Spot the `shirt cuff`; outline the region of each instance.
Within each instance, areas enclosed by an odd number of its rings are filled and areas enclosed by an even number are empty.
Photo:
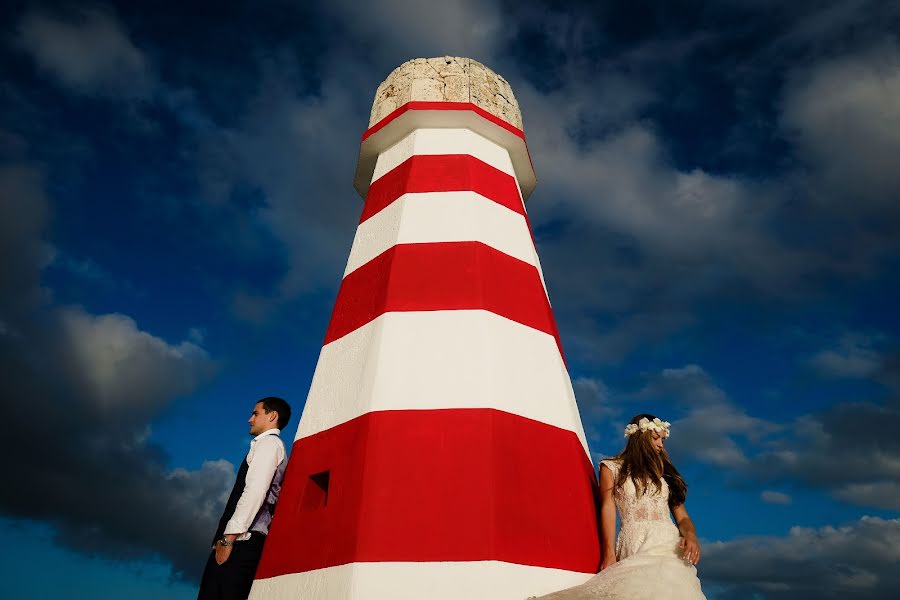
[[[250,531],[239,531],[235,529],[232,525],[230,521],[226,525],[224,530],[223,535],[237,535],[236,541],[244,541],[250,538]]]

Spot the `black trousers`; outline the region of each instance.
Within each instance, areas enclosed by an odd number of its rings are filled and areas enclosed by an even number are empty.
[[[228,560],[220,566],[216,563],[214,550],[212,550],[206,565],[201,582],[198,595],[198,600],[244,600],[248,597],[256,570],[262,553],[263,546],[266,536],[257,532],[252,532],[249,540],[235,542]]]

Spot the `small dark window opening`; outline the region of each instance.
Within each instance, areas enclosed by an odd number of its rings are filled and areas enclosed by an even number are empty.
[[[330,471],[326,471],[310,475],[305,487],[303,493],[300,505],[302,511],[311,511],[323,508],[327,505],[329,484],[330,480]]]

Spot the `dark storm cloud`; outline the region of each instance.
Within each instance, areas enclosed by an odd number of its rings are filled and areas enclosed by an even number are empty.
[[[879,368],[878,373],[878,377],[881,382],[890,387],[897,393],[900,394],[900,351],[896,351],[882,355],[882,363]]]
[[[24,164],[0,165],[0,210],[4,217],[0,222],[0,276],[0,314],[7,319],[18,318],[41,298],[43,293],[39,286],[39,266],[50,258],[52,253],[37,234],[42,228],[48,213],[47,199],[44,194],[42,172],[37,166]],[[12,323],[3,323],[4,331],[11,332]]]
[[[753,415],[748,408],[737,405],[698,364],[680,368],[667,369],[649,378],[648,383],[633,396],[644,401],[657,400],[674,401],[682,413],[672,417],[673,433],[667,444],[671,453],[728,469],[734,481],[758,484],[788,484],[827,491],[836,498],[855,505],[890,510],[900,510],[900,439],[878,425],[900,420],[900,400],[890,393],[878,402],[840,402],[820,411],[809,413],[785,422],[778,422]]]
[[[0,168],[0,256],[0,373],[2,409],[18,421],[5,433],[11,459],[6,463],[8,482],[0,493],[0,512],[56,524],[59,542],[79,552],[114,558],[161,557],[171,562],[178,576],[193,576],[235,470],[227,461],[208,461],[196,472],[169,468],[163,449],[147,441],[149,423],[173,398],[189,394],[211,375],[215,366],[204,350],[189,340],[173,345],[138,328],[133,320],[122,314],[93,315],[80,308],[52,305],[49,291],[39,286],[40,271],[50,255],[42,239],[49,206],[38,168],[16,164]]]
[[[895,435],[882,431],[880,424],[892,423],[900,418],[900,404],[895,399],[884,404],[868,403],[840,403],[821,412],[804,416],[787,425],[790,436],[777,442],[754,458],[749,470],[756,479],[767,481],[792,481],[828,491],[838,498],[853,504],[891,510],[900,510],[900,496],[896,493],[900,488],[900,442]]]
[[[898,254],[889,230],[898,220],[887,202],[873,203],[885,235],[873,236],[865,223],[838,233],[817,203],[856,208],[837,192],[849,188],[859,170],[832,168],[836,160],[849,161],[826,126],[843,113],[848,139],[866,139],[873,116],[890,110],[890,84],[879,93],[876,78],[892,81],[891,45],[886,42],[873,51],[863,40],[848,40],[824,50],[822,40],[834,41],[843,21],[869,32],[878,24],[843,5],[773,7],[770,19],[738,3],[701,11],[693,4],[635,8],[668,19],[666,31],[619,28],[635,21],[621,11],[572,5],[564,12],[533,5],[519,7],[502,19],[503,7],[492,3],[451,3],[434,12],[391,2],[362,9],[338,2],[322,10],[338,31],[372,50],[361,56],[332,37],[316,64],[315,86],[286,39],[251,40],[245,55],[259,77],[236,82],[222,65],[193,65],[205,88],[192,91],[184,82],[156,81],[157,100],[186,119],[194,165],[212,200],[205,211],[223,222],[214,230],[231,232],[244,249],[267,230],[286,250],[286,272],[267,289],[244,284],[230,293],[235,314],[260,322],[286,302],[337,285],[360,205],[350,186],[358,142],[377,83],[410,54],[470,53],[510,79],[521,105],[540,184],[529,209],[537,229],[561,219],[567,227],[561,236],[538,238],[561,328],[576,361],[597,365],[616,361],[651,343],[698,326],[697,306],[752,301],[775,307],[815,297],[830,277],[878,269],[878,261]],[[726,152],[728,131],[760,115],[730,111],[716,131],[707,125],[676,138],[665,123],[679,117],[680,102],[670,103],[668,70],[692,79],[701,63],[712,86],[733,88],[768,105],[768,129],[803,166],[760,177],[755,164],[712,170],[705,156]],[[204,112],[216,86],[241,87],[245,110],[221,124]],[[119,21],[107,14],[86,23],[118,32],[115,55],[129,56],[151,43],[130,41]],[[695,98],[683,107],[684,121],[728,101],[691,84]],[[710,54],[733,35],[750,50],[737,64],[731,53],[710,64]],[[787,83],[775,85],[758,74],[759,63],[773,58]],[[242,188],[260,191],[260,202],[249,210],[228,203]],[[885,184],[874,196],[888,198],[893,180],[887,165],[874,164]],[[798,244],[794,231],[821,232],[828,243]],[[708,139],[705,154],[686,153],[682,139]],[[889,157],[893,136],[890,119],[876,139]],[[824,106],[815,99],[832,86],[846,92]],[[881,55],[878,70],[861,74],[853,67]],[[162,66],[174,59],[160,45],[151,52]],[[696,16],[722,27],[696,28],[689,21]],[[737,23],[749,18],[759,31],[754,37]],[[843,187],[822,178],[840,175]],[[34,57],[40,57],[39,44],[32,43]]]
[[[661,400],[683,414],[673,418],[673,434],[667,443],[670,453],[726,468],[732,481],[756,486],[775,483],[824,490],[838,499],[858,506],[900,511],[900,445],[887,424],[900,420],[896,398],[889,396],[879,403],[845,403],[783,423],[758,418],[732,401],[707,372],[695,364],[653,374],[643,388],[634,394],[621,394],[602,388],[601,400],[620,396],[615,407],[621,412],[624,402]],[[886,598],[900,594],[900,520],[865,517],[842,526],[793,527],[787,535],[753,536],[703,544],[704,556],[698,568],[709,597],[738,598]],[[766,503],[791,505],[791,495],[779,491],[763,490],[759,499]],[[849,377],[859,375],[853,360],[854,367],[844,371]],[[882,365],[891,364],[891,354],[881,356]],[[875,373],[884,373],[890,366],[874,368]],[[861,336],[847,336],[858,341]]]
[[[398,63],[414,54],[470,53],[510,79],[521,105],[540,184],[529,207],[536,228],[564,219],[565,234],[538,240],[560,323],[577,360],[597,365],[620,359],[649,343],[698,326],[697,305],[754,301],[776,306],[816,296],[830,277],[878,269],[878,262],[899,252],[892,233],[898,218],[888,199],[897,188],[888,158],[863,162],[860,151],[843,152],[849,140],[855,149],[873,134],[880,157],[892,156],[896,134],[891,101],[896,73],[895,47],[884,39],[895,15],[869,3],[771,5],[771,16],[738,2],[702,9],[691,2],[630,10],[574,4],[563,11],[530,4],[505,14],[501,4],[462,2],[422,11],[394,1],[362,9],[339,1],[321,9],[338,32],[372,50],[363,56],[330,37],[317,60],[315,84],[284,38],[245,40],[241,82],[197,44],[196,56],[169,56],[160,40],[133,41],[115,11],[92,8],[56,13],[30,11],[20,20],[18,42],[42,69],[72,86],[109,86],[123,73],[154,84],[156,103],[180,117],[199,179],[213,200],[205,210],[245,248],[266,230],[286,248],[286,273],[267,290],[244,285],[230,293],[236,314],[263,321],[274,307],[317,290],[335,289],[360,205],[350,187],[359,135],[364,128],[374,86]],[[671,102],[672,72],[692,83],[701,64],[708,83],[767,105],[767,130],[801,166],[761,177],[755,164],[712,170],[708,156],[727,152],[729,132],[761,116],[735,106],[715,128],[710,119],[688,135],[676,135],[666,123],[693,118],[729,101],[690,83],[694,100]],[[856,215],[857,205],[846,196],[862,173],[873,181],[868,213],[850,229],[837,231],[822,204]],[[175,82],[150,75],[149,54],[163,67],[175,61],[189,65],[205,88],[192,90],[186,78]],[[223,122],[212,117],[216,86],[240,90],[245,109]],[[250,210],[221,202],[242,189],[260,190],[262,200]],[[726,53],[710,63],[710,56],[730,39],[741,39],[745,53]],[[825,239],[812,245],[797,241],[794,231],[820,232]],[[873,35],[842,40],[842,23]],[[705,153],[686,152],[686,140],[705,139]],[[780,83],[761,76],[762,63],[782,72]],[[880,220],[881,234],[873,235],[868,223]],[[827,127],[835,120],[843,124],[838,134]],[[61,52],[70,39],[77,51]],[[201,55],[209,64],[192,64]]]
[[[564,233],[539,239],[541,254],[565,339],[573,340],[576,359],[602,365],[698,324],[697,307],[749,302],[777,310],[826,294],[833,280],[866,273],[877,277],[900,253],[896,231],[900,221],[893,199],[900,191],[889,157],[896,155],[898,76],[895,43],[884,40],[897,13],[885,14],[870,3],[854,12],[847,5],[774,7],[771,20],[760,11],[744,15],[754,29],[730,21],[746,10],[739,4],[709,9],[704,18],[720,18],[726,25],[705,31],[672,29],[664,36],[634,34],[627,46],[611,46],[598,24],[578,25],[579,15],[550,14],[554,32],[541,37],[557,54],[556,70],[563,73],[548,90],[524,61],[507,74],[522,105],[529,142],[540,182],[528,209],[537,228],[565,220]],[[742,162],[715,160],[732,151],[730,136],[751,126],[765,129],[768,140],[757,140],[757,155],[746,155]],[[873,35],[840,38],[842,21]],[[738,39],[744,54],[712,55]],[[682,131],[671,124],[696,123],[694,128]],[[686,3],[684,14],[695,14],[696,7]],[[734,98],[713,94],[725,87]],[[704,80],[693,81],[702,63]],[[603,319],[584,318],[600,310]],[[673,5],[658,12],[679,13]],[[775,164],[761,175],[760,165]],[[691,103],[681,102],[690,90]]]
[[[248,184],[262,191],[266,203],[257,209],[255,218],[272,232],[287,251],[288,267],[271,298],[256,298],[274,305],[320,289],[338,285],[362,203],[352,186],[358,140],[367,123],[367,99],[356,91],[363,74],[338,63],[327,69],[317,95],[302,95],[295,85],[298,66],[289,59],[263,63],[263,75],[247,113],[234,127],[205,133],[200,142],[202,147],[218,147],[214,154],[199,154],[205,178],[229,189]],[[250,306],[253,296],[243,296],[243,307]]]
[[[400,0],[388,0],[378,3],[360,3],[349,0],[338,0],[326,4],[324,9],[338,17],[342,24],[348,28],[359,42],[370,44],[373,52],[383,61],[400,63],[411,58],[422,56],[460,55],[480,60],[493,58],[504,41],[514,33],[516,20],[507,18],[494,0],[460,0],[436,3],[413,3]]]
[[[772,441],[755,456],[748,470],[753,476],[764,481],[797,482],[829,491],[834,497],[852,504],[896,511],[900,509],[900,445],[895,435],[883,433],[879,424],[892,422],[900,417],[900,389],[896,384],[896,342],[887,336],[845,333],[834,347],[816,353],[810,362],[811,367],[825,380],[862,380],[875,384],[883,390],[881,394],[873,393],[871,400],[839,402],[820,411],[803,415],[784,425],[787,436]]]
[[[23,16],[19,24],[17,44],[22,50],[29,54],[42,70],[65,86],[79,93],[100,95],[116,98],[143,96],[151,86],[152,77],[144,54],[132,43],[122,25],[108,7],[87,5],[83,7],[74,6],[64,11],[52,12],[32,11]]]
[[[190,202],[197,236],[218,238],[221,254],[233,260],[272,237],[285,258],[272,284],[246,283],[229,273],[221,285],[237,316],[263,322],[290,302],[337,288],[362,202],[351,188],[356,153],[376,85],[399,63],[415,56],[461,52],[483,61],[513,83],[540,182],[529,206],[552,299],[573,364],[603,366],[703,324],[707,307],[792,306],[828,295],[829,285],[863,273],[876,278],[898,254],[898,183],[892,157],[898,155],[896,8],[877,2],[725,2],[567,4],[564,11],[536,5],[446,2],[437,9],[397,2],[363,6],[341,1],[320,8],[329,20],[319,36],[284,6],[241,14],[240,27],[186,14],[161,25],[148,13],[130,20],[127,9],[74,8],[67,12],[29,11],[13,20],[16,53],[56,87],[78,98],[122,99],[147,126],[143,136],[171,137],[177,160],[165,177],[194,176],[201,191]],[[12,475],[30,483],[27,493],[3,491],[0,507],[6,513],[53,522],[66,540],[78,539],[82,550],[117,557],[164,555],[181,572],[194,573],[233,469],[214,460],[195,472],[170,469],[162,450],[145,441],[147,424],[176,396],[188,394],[208,376],[211,360],[196,342],[170,343],[146,332],[127,316],[52,305],[39,275],[54,253],[43,238],[48,209],[42,169],[21,161],[0,170],[0,372],[7,412],[27,397],[46,409],[39,432],[15,432],[10,443],[28,451]],[[800,482],[860,505],[896,509],[898,447],[865,427],[898,418],[895,401],[844,404],[787,422],[775,422],[739,405],[699,366],[690,364],[662,371],[648,382],[643,397],[670,393],[679,403],[671,450],[769,482]],[[737,595],[751,589],[796,598],[815,577],[828,577],[837,590],[896,589],[882,557],[868,565],[836,553],[811,553],[849,566],[825,575],[813,560],[797,562],[796,579],[760,552],[761,539],[712,548],[703,568]],[[898,360],[872,356],[863,342],[815,354],[810,363],[817,371],[900,382]],[[801,531],[784,539],[768,538],[787,565],[818,539],[857,543],[897,529],[893,521],[865,521],[840,530]],[[589,435],[599,440],[598,424],[622,418],[627,410],[598,376],[574,379]],[[256,29],[267,18],[282,26]],[[38,104],[39,93],[21,98]],[[767,501],[785,501],[773,491]]]
[[[858,521],[839,527],[806,528],[794,526],[786,537],[764,536],[741,538],[726,542],[706,543],[703,548],[704,556],[698,569],[706,587],[721,591],[721,597],[786,599],[839,598],[879,599],[900,596],[900,519],[884,519],[873,517],[864,517]]]

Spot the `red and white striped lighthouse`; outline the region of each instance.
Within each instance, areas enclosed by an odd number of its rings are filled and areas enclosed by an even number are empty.
[[[365,204],[292,451],[279,504],[250,598],[438,600],[519,599],[582,583],[597,570],[600,559],[595,506],[596,479],[523,203],[536,184],[515,99],[507,82],[480,63],[463,57],[412,60],[397,68],[377,90],[369,129],[363,137],[355,184]]]

